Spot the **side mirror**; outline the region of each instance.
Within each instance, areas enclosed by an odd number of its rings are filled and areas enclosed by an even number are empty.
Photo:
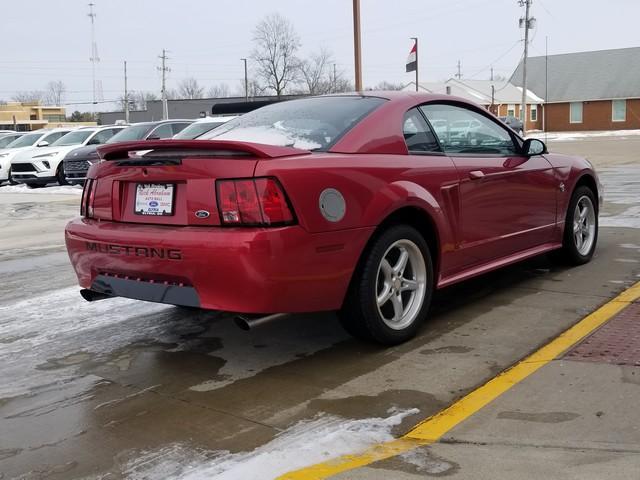
[[[146,140],[158,140],[162,138],[159,135],[155,134],[154,134],[147,137]]]
[[[38,142],[37,147],[44,147],[49,146],[49,142],[45,140]]]
[[[546,145],[540,139],[531,138],[524,141],[522,148],[523,152],[526,156],[531,156],[544,154],[548,152]]]

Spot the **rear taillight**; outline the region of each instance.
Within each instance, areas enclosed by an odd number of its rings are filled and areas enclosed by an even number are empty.
[[[93,217],[93,207],[97,180],[93,179],[88,179],[85,183],[82,196],[81,205],[81,210],[80,212],[81,216],[89,218]]]
[[[240,179],[220,180],[216,181],[217,202],[221,223],[225,225],[252,226],[273,226],[286,225],[294,223],[293,213],[285,194],[278,181],[273,178],[256,178],[254,179]]]

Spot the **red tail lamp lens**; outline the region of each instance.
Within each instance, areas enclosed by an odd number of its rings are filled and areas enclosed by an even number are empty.
[[[264,226],[290,224],[294,221],[293,213],[289,207],[285,194],[278,182],[272,178],[257,178],[255,179],[220,180],[216,184],[220,216],[222,224],[237,225],[243,225]]]

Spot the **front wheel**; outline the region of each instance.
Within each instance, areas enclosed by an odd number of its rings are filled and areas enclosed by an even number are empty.
[[[397,225],[390,228],[380,234],[366,252],[361,264],[355,273],[344,305],[339,314],[340,321],[348,332],[359,338],[370,340],[387,345],[399,344],[415,336],[421,324],[425,319],[430,305],[433,287],[433,266],[429,248],[421,234],[409,225]]]
[[[598,215],[596,207],[597,203],[594,192],[589,188],[585,186],[580,186],[574,192],[570,201],[566,216],[564,229],[563,244],[562,248],[558,253],[561,260],[574,265],[580,265],[590,261],[595,251],[598,235]]]
[[[65,185],[69,185],[69,184],[65,177],[63,165],[61,162],[57,169],[56,176],[57,181],[59,185],[63,186]]]
[[[19,183],[15,181],[12,176],[11,169],[9,169],[8,174],[8,181],[10,185],[16,185]]]

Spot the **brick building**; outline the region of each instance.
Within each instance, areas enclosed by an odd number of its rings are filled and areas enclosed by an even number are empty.
[[[540,115],[546,131],[568,131],[640,129],[640,47],[564,54],[528,58],[527,66],[527,89],[546,100],[545,104],[546,114]],[[509,81],[515,85],[522,85],[522,64],[520,64]]]

